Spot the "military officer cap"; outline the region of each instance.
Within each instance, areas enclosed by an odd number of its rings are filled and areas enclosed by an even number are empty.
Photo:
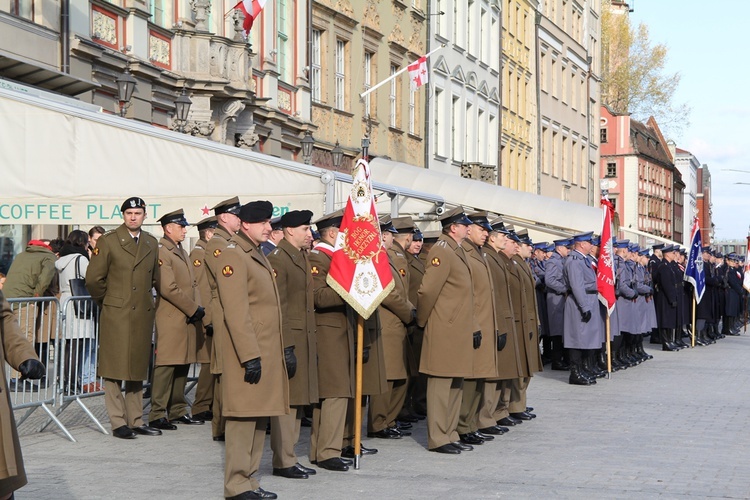
[[[516,234],[522,243],[528,245],[533,245],[533,243],[528,233],[528,229],[522,229],[518,231],[517,230]]]
[[[398,233],[403,234],[416,233],[417,229],[411,216],[401,216],[403,217],[392,218],[392,224]]]
[[[644,249],[639,250],[638,254],[644,256],[649,254],[649,250],[648,248],[644,248]]]
[[[533,248],[535,250],[541,250],[546,252],[546,250],[549,244],[548,242],[541,242],[533,244]]]
[[[318,240],[321,238],[319,232],[315,230],[311,229],[311,233],[312,235],[313,241]]]
[[[395,234],[399,232],[394,228],[392,220],[390,215],[384,215],[379,218],[379,222],[380,228],[381,233],[385,232],[389,232]]]
[[[492,230],[493,231],[508,235],[510,233],[509,232],[506,227],[502,218],[497,218],[490,223]]]
[[[653,249],[656,250],[661,250],[665,248],[665,244],[664,243],[660,243],[652,246]]]
[[[521,239],[516,232],[514,227],[512,224],[508,224],[507,223],[506,228],[508,232],[508,237],[512,240],[519,244],[522,243]]]
[[[308,210],[294,210],[286,213],[280,217],[279,226],[282,227],[288,227],[293,228],[311,224],[311,219],[313,215],[313,212]]]
[[[702,248],[702,252],[711,254],[711,247],[709,246],[703,246]]]
[[[175,223],[179,225],[184,227],[189,225],[189,224],[185,217],[183,209],[182,208],[164,215],[158,221],[163,227],[170,223]]]
[[[674,251],[676,248],[672,245],[664,245],[663,249],[662,250],[663,253],[668,253]]]
[[[630,244],[630,241],[626,239],[622,240],[617,240],[613,242],[614,249],[615,248],[628,248]]]
[[[260,200],[256,201],[253,201],[241,206],[239,214],[239,218],[244,222],[249,223],[255,223],[267,221],[271,219],[273,211],[273,204],[269,201],[265,201]]]
[[[415,227],[413,238],[413,241],[423,241],[424,237],[422,231],[418,228]]]
[[[727,259],[735,262],[739,262],[740,260],[739,256],[736,253],[732,252],[726,256]]]
[[[138,197],[131,197],[124,201],[119,210],[124,213],[128,209],[133,209],[140,208],[146,211],[146,204],[144,200]]]
[[[488,214],[484,210],[479,212],[475,212],[467,216],[472,222],[472,223],[477,225],[491,232],[493,229],[488,219]]]
[[[602,239],[598,236],[594,236],[591,241],[591,244],[594,246],[600,246],[601,240]]]
[[[240,215],[240,210],[242,206],[239,201],[239,199],[236,195],[235,197],[222,201],[215,205],[212,209],[215,215],[219,215],[223,213],[230,213],[236,215]]]
[[[345,210],[341,209],[334,212],[325,215],[319,219],[314,222],[318,231],[320,231],[325,228],[332,227],[339,227],[343,219],[343,211]]]
[[[551,243],[549,244],[548,244],[545,250],[547,252],[553,252],[555,249],[555,245]]]
[[[566,247],[570,245],[571,244],[571,240],[567,238],[565,238],[561,239],[553,240],[554,245],[557,246],[561,246]]]
[[[451,224],[472,225],[473,223],[466,215],[462,206],[460,205],[449,211],[444,214],[438,219],[441,223],[442,227],[446,227]]]
[[[717,258],[723,258],[723,254],[719,251],[717,251],[719,250],[715,251],[714,256]]]
[[[640,249],[639,245],[636,243],[630,243],[628,246],[628,251],[631,252],[638,252]]]
[[[196,224],[197,229],[200,231],[207,229],[217,228],[218,222],[216,216],[210,216],[212,217],[205,218],[200,221]]]
[[[591,241],[593,237],[593,231],[590,232],[582,233],[575,235],[574,235],[572,239],[574,243],[577,242],[591,242]]]
[[[282,227],[281,221],[281,217],[273,217],[270,222],[271,224],[272,230],[281,230],[283,226]]]

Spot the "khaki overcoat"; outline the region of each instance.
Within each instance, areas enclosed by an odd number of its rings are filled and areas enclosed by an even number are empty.
[[[23,462],[20,445],[8,389],[8,381],[6,377],[6,370],[0,370],[0,424],[0,448],[2,452],[0,456],[0,497],[4,497],[23,486],[27,483]],[[0,356],[11,366],[17,369],[21,363],[29,359],[38,359],[33,347],[21,331],[8,303],[0,291]]]
[[[527,334],[524,333],[524,319],[526,315],[525,309],[526,305],[523,289],[521,271],[517,262],[507,257],[504,253],[500,252],[498,254],[505,266],[511,301],[516,335],[515,339],[519,354],[520,363],[519,368],[522,377],[527,377],[531,376],[530,365],[530,355],[527,348]]]
[[[482,334],[482,341],[480,347],[474,350],[473,378],[481,379],[496,378],[498,373],[497,362],[497,331],[494,289],[484,251],[468,240],[464,240],[461,246],[463,248],[471,269],[473,292],[474,318],[479,324],[479,330]]]
[[[437,377],[471,377],[473,373],[473,333],[479,329],[474,317],[472,278],[468,262],[463,250],[454,239],[446,235],[441,235],[428,254],[426,271],[418,293],[417,323],[425,328],[420,364],[420,372]]]
[[[379,309],[376,309],[370,317],[364,322],[363,341],[363,347],[369,349],[369,357],[368,362],[363,364],[362,375],[362,395],[375,395],[382,394],[388,391],[384,345]],[[347,314],[352,327],[356,347],[356,327],[358,319],[358,315],[352,308],[347,306]],[[356,358],[352,358],[354,366],[356,367]],[[356,377],[353,382],[356,384]],[[356,350],[354,354],[356,357]]]
[[[313,284],[317,335],[319,398],[354,397],[354,384],[355,380],[354,365],[354,314],[347,314],[347,307],[341,296],[325,282],[330,267],[333,248],[325,243],[321,243],[312,250],[309,257]]]
[[[219,271],[217,278],[218,292],[224,314],[226,336],[221,345],[222,368],[222,417],[256,417],[284,415],[289,413],[289,387],[283,349],[281,310],[278,291],[271,266],[261,250],[241,232],[233,238],[217,259]],[[261,379],[256,385],[244,382],[245,370],[242,364],[259,356],[261,363]]]
[[[159,288],[158,240],[146,231],[141,230],[138,245],[134,241],[124,223],[116,229],[103,234],[99,239],[86,272],[86,287],[101,309],[100,322],[100,341],[98,373],[101,377],[117,380],[142,381],[147,378],[155,314],[155,307],[151,288]]]
[[[184,249],[164,236],[159,243],[159,264],[160,280],[156,300],[156,345],[155,366],[178,365],[192,364],[196,362],[198,332],[195,324],[188,324],[186,320],[195,313],[200,305],[197,283],[193,272],[193,268]]]
[[[390,267],[394,282],[394,288],[382,302],[378,309],[382,331],[384,350],[386,378],[390,380],[399,380],[408,378],[407,368],[409,364],[407,354],[407,331],[406,324],[411,322],[413,306],[408,299],[408,263],[402,250],[394,244],[394,248],[387,250]]]
[[[285,347],[294,346],[294,351],[297,361],[296,373],[289,381],[291,405],[306,405],[318,402],[318,372],[316,330],[314,308],[313,283],[307,253],[296,248],[283,238],[275,249],[267,257],[273,269],[279,294],[282,312],[282,330]]]
[[[201,323],[196,325],[197,329],[196,354],[196,362],[201,363],[210,363],[212,346],[212,337],[205,335],[205,326],[212,324],[212,318],[209,304],[211,297],[211,292],[206,271],[205,257],[207,242],[204,240],[199,240],[190,253],[189,258],[198,287],[198,292],[200,303],[205,308],[205,315]]]
[[[506,334],[505,345],[502,350],[497,352],[498,380],[520,379],[523,375],[520,369],[521,362],[512,302],[511,301],[511,292],[508,279],[506,263],[501,257],[499,253],[489,246],[484,246],[485,254],[491,274],[495,293],[498,331],[500,335]]]
[[[214,333],[212,341],[212,346],[210,363],[211,363],[210,369],[212,374],[222,374],[222,369],[221,343],[226,335],[223,317],[223,311],[222,304],[218,296],[217,281],[217,277],[221,275],[221,268],[219,265],[219,258],[228,245],[233,234],[228,231],[220,225],[215,230],[212,238],[207,242],[204,261],[206,277],[209,286],[211,297],[209,302],[208,313],[211,317]]]
[[[535,287],[535,278],[533,272],[527,262],[517,255],[512,258],[517,262],[520,274],[526,313],[523,327],[526,334],[524,337],[531,373],[543,371],[543,367],[539,345],[539,327],[540,323],[538,315],[537,297]]]

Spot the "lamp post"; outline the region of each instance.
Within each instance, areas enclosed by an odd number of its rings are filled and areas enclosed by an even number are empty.
[[[370,142],[369,138],[366,136],[364,137],[363,137],[361,141],[362,155],[362,160],[363,158],[366,162],[367,161]]]
[[[302,156],[305,164],[310,165],[311,163],[313,147],[315,142],[311,132],[308,129],[305,133],[305,135],[301,141]]]
[[[178,130],[182,133],[184,133],[184,129],[188,119],[189,113],[192,103],[186,92],[186,89],[183,87],[181,95],[175,100],[175,120],[178,126]]]
[[[118,98],[120,109],[120,116],[124,117],[127,109],[130,105],[132,96],[137,82],[135,78],[130,73],[129,68],[126,67],[125,71],[115,81],[118,88]]]
[[[342,163],[344,152],[340,146],[337,139],[335,146],[331,152],[332,156],[333,165],[335,170],[338,171]]]

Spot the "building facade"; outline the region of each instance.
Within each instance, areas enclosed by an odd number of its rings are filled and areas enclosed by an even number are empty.
[[[714,236],[714,225],[712,221],[712,204],[711,175],[708,166],[703,164],[697,169],[697,187],[698,191],[696,196],[697,212],[697,216],[699,220],[702,240],[705,246],[712,243]]]
[[[541,0],[537,20],[537,45],[539,121],[538,126],[538,163],[536,167],[536,191],[543,195],[591,205],[598,199],[599,146],[597,137],[599,120],[601,71],[601,1]]]
[[[684,196],[684,213],[682,233],[686,239],[690,236],[692,229],[693,221],[698,215],[698,170],[701,164],[696,157],[691,153],[675,146],[674,142],[669,142],[670,151],[674,159],[675,167],[680,174],[685,185]]]
[[[500,92],[501,88],[500,53],[501,6],[499,0],[469,0],[468,2],[455,0],[429,0],[429,31],[428,52],[443,46],[430,59],[430,77],[429,90],[426,94],[427,126],[430,131],[426,138],[424,166],[444,173],[496,183],[499,164],[499,144],[501,115]]]
[[[620,227],[652,234],[667,239],[674,239],[674,208],[675,168],[667,146],[653,117],[645,124],[632,119],[629,115],[612,113],[606,106],[602,106],[600,138],[601,142],[601,178],[609,181],[609,197],[619,215]]]

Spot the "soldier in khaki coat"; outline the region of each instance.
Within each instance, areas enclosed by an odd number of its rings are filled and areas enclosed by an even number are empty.
[[[459,443],[457,428],[461,403],[463,379],[473,375],[474,349],[480,339],[474,316],[472,278],[467,258],[460,244],[468,236],[468,228],[472,223],[459,206],[443,215],[440,220],[443,228],[441,236],[431,248],[427,258],[428,264],[418,295],[417,324],[425,328],[425,333],[419,370],[428,376],[427,403],[428,449],[439,453],[458,454],[463,450],[470,450],[472,446]]]
[[[156,302],[156,350],[152,380],[151,410],[149,414],[149,426],[163,430],[175,430],[175,424],[203,424],[203,420],[194,420],[189,413],[189,407],[184,395],[190,366],[196,360],[197,326],[205,314],[199,298],[197,284],[187,253],[182,247],[187,231],[188,222],[181,208],[159,218],[164,234],[159,243],[159,258],[160,278]]]
[[[241,206],[239,217],[242,221],[240,230],[217,259],[219,272],[217,279],[218,295],[222,306],[226,337],[222,339],[220,355],[222,359],[222,412],[226,420],[226,447],[224,493],[226,498],[276,498],[275,494],[263,490],[253,475],[258,469],[261,461],[268,418],[289,414],[289,396],[288,373],[285,365],[281,307],[272,267],[258,245],[270,236],[271,228],[270,222],[273,206],[269,201],[254,201]]]
[[[195,397],[192,409],[194,418],[199,420],[210,421],[214,418],[212,410],[214,395],[214,381],[210,369],[210,362],[212,350],[213,324],[208,305],[211,298],[211,291],[208,281],[205,263],[205,255],[208,242],[212,237],[217,224],[216,216],[211,216],[200,221],[196,224],[199,234],[199,240],[191,251],[189,258],[198,286],[200,301],[206,313],[202,321],[196,324],[198,332],[196,360],[201,366],[195,392]]]
[[[289,371],[290,404],[291,408],[290,414],[271,418],[271,448],[273,452],[273,475],[296,479],[305,479],[316,473],[315,469],[308,468],[299,464],[294,448],[299,439],[304,406],[318,403],[318,370],[312,277],[307,251],[312,240],[310,228],[312,212],[307,210],[288,212],[281,217],[280,222],[284,236],[268,257],[276,279],[282,311],[282,326],[285,354]],[[289,366],[292,359],[296,359],[296,367]]]
[[[10,498],[15,491],[27,484],[19,440],[16,427],[5,370],[0,372],[0,386],[4,394],[0,394],[0,447],[3,451],[0,455],[0,498]],[[46,372],[44,365],[40,362],[31,344],[21,330],[17,321],[8,303],[0,291],[0,358],[19,371],[23,379],[40,379]]]
[[[217,218],[217,226],[212,237],[206,245],[205,272],[211,295],[207,314],[211,319],[211,328],[213,332],[211,358],[211,372],[214,376],[214,399],[212,407],[213,414],[212,425],[212,433],[214,441],[223,441],[225,432],[225,422],[222,412],[222,400],[221,377],[222,371],[221,342],[225,335],[224,317],[221,302],[218,296],[217,277],[221,276],[221,269],[219,265],[219,259],[231,239],[239,230],[241,222],[238,215],[241,207],[238,197],[234,197],[218,203],[212,208]]]
[[[161,431],[143,424],[142,390],[144,381],[147,377],[155,313],[152,288],[159,288],[158,243],[156,238],[140,229],[146,217],[146,204],[142,199],[134,197],[126,200],[121,207],[124,223],[115,230],[107,232],[99,238],[86,273],[86,287],[101,309],[100,326],[98,375],[104,378],[105,402],[115,438],[134,439],[137,435],[160,435]],[[124,380],[124,397],[121,391],[121,385]]]
[[[401,438],[404,434],[397,428],[396,419],[404,403],[406,396],[408,369],[407,371],[406,325],[412,322],[414,308],[408,298],[408,264],[402,247],[395,248],[394,236],[397,232],[389,215],[380,218],[380,229],[383,241],[383,245],[386,249],[395,286],[378,308],[377,312],[380,323],[383,342],[387,389],[384,393],[371,396],[368,419],[368,436],[387,439]]]
[[[498,335],[497,352],[497,378],[486,381],[478,419],[479,431],[485,434],[501,434],[508,431],[507,427],[496,425],[497,422],[509,416],[507,406],[500,403],[504,389],[509,396],[513,380],[521,378],[521,362],[517,338],[507,265],[511,262],[504,256],[499,255],[513,244],[508,240],[508,233],[501,218],[491,222],[492,230],[485,245],[485,253],[492,277],[496,306]]]
[[[484,391],[485,379],[497,377],[497,360],[496,351],[498,331],[497,330],[494,291],[490,272],[483,247],[492,228],[489,223],[486,212],[476,212],[468,217],[473,223],[469,228],[468,236],[461,244],[468,261],[471,271],[473,290],[473,315],[480,333],[480,341],[474,346],[472,375],[464,380],[461,409],[457,430],[462,443],[470,445],[478,445],[495,438],[490,434],[479,433],[478,425],[478,412],[482,395]]]
[[[411,348],[413,353],[415,369],[410,375],[409,386],[405,407],[409,410],[410,415],[419,420],[426,418],[426,390],[427,380],[425,375],[419,372],[420,359],[424,333],[423,329],[415,324],[409,328]],[[409,299],[416,309],[418,303],[418,291],[425,273],[425,265],[423,260],[420,256],[423,244],[423,233],[415,226],[412,242],[407,251],[407,259],[409,263],[408,273],[409,279]]]

